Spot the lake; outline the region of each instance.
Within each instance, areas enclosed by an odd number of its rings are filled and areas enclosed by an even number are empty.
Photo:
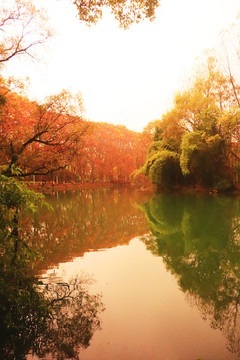
[[[77,310],[82,332],[87,334],[84,339],[75,330],[73,346],[77,349],[78,355],[69,353],[68,358],[87,360],[221,360],[239,359],[240,354],[240,319],[239,315],[240,289],[240,200],[232,196],[179,195],[175,194],[148,194],[137,190],[120,188],[121,189],[101,189],[54,193],[46,196],[53,209],[44,209],[32,218],[25,219],[25,236],[29,243],[41,256],[42,260],[37,262],[35,271],[45,284],[59,284],[67,289],[69,284],[77,279],[86,293],[83,304],[86,313],[75,308],[64,307],[59,310],[66,317],[73,317]],[[60,355],[51,355],[51,345],[41,358],[48,359],[61,359]],[[69,332],[63,336],[64,342],[71,332],[69,325]],[[28,359],[40,359],[36,356],[27,355]]]

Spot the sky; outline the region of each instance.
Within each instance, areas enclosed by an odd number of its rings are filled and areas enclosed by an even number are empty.
[[[236,20],[236,16],[240,13],[240,0],[162,0],[154,22],[145,21],[139,24],[134,24],[127,30],[121,29],[109,11],[105,11],[103,19],[96,25],[88,27],[77,20],[75,9],[71,4],[71,0],[34,0],[35,4],[45,8],[49,17],[49,23],[53,27],[55,34],[44,46],[41,61],[29,62],[22,61],[9,63],[7,68],[9,73],[29,77],[30,83],[28,94],[30,98],[41,100],[46,96],[60,92],[63,88],[75,92],[81,91],[83,98],[86,118],[91,121],[98,121],[124,125],[128,128],[135,131],[141,131],[150,121],[158,119],[171,108],[174,95],[188,83],[197,57],[201,56],[204,50],[215,47],[219,40],[219,33]]]

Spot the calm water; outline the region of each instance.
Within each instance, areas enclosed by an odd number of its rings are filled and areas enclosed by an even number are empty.
[[[54,211],[44,210],[33,219],[25,219],[25,236],[31,246],[41,254],[42,260],[38,262],[36,270],[46,284],[61,284],[65,289],[77,279],[86,295],[83,303],[85,307],[80,316],[76,303],[72,302],[60,308],[58,312],[72,318],[77,314],[76,318],[82,324],[81,331],[87,334],[84,338],[79,335],[79,328],[75,328],[74,322],[64,327],[69,329],[68,334],[64,333],[57,319],[58,335],[66,343],[72,331],[74,342],[71,346],[78,350],[79,360],[223,360],[238,359],[240,355],[240,320],[239,313],[240,289],[240,200],[233,197],[189,196],[165,194],[148,195],[131,190],[98,190],[58,193],[48,197]],[[48,359],[57,359],[57,352],[49,346],[41,358]],[[68,357],[78,359],[76,354],[68,352]],[[29,355],[28,359],[39,359]],[[57,349],[53,343],[52,348]]]

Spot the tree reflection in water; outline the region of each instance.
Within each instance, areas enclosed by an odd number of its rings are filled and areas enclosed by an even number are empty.
[[[33,276],[27,276],[27,265],[20,263],[10,268],[5,266],[3,259],[1,258],[0,272],[0,358],[8,360],[18,360],[25,359],[27,354],[37,355],[41,357],[48,355],[55,359],[64,359],[69,358],[78,359],[78,353],[80,348],[87,348],[92,337],[95,331],[100,328],[100,320],[99,313],[104,310],[100,295],[94,295],[90,294],[88,288],[91,281],[86,278],[77,278],[73,279],[67,283],[45,283]]]
[[[48,197],[54,210],[46,209],[40,210],[37,214],[21,217],[19,221],[18,236],[25,241],[19,242],[17,255],[14,251],[14,245],[5,235],[6,226],[3,226],[3,235],[7,240],[1,241],[0,254],[0,359],[10,360],[15,359],[22,360],[28,354],[57,359],[73,358],[78,359],[79,348],[87,348],[95,330],[100,329],[100,312],[104,310],[100,295],[91,295],[88,289],[91,281],[88,279],[78,278],[71,280],[68,284],[59,282],[44,283],[34,276],[29,276],[33,271],[30,267],[34,265],[34,273],[43,273],[50,267],[73,258],[93,249],[107,248],[126,243],[134,236],[144,232],[148,229],[147,222],[143,213],[130,204],[136,200],[136,192],[112,189],[100,189],[69,193],[56,193],[54,197]],[[37,256],[37,261],[29,261],[29,247]]]
[[[47,198],[47,200],[53,208],[53,210],[41,210],[33,217],[29,217],[24,220],[24,231],[22,235],[29,247],[39,253],[44,261],[38,263],[38,269],[51,267],[58,263],[72,260],[72,258],[81,256],[86,252],[99,249],[115,247],[117,245],[128,244],[132,238],[148,231],[148,225],[143,213],[133,205],[136,201],[141,202],[146,201],[146,195],[127,189],[92,189],[80,191],[63,193],[63,191]]]
[[[187,196],[164,194],[157,194],[153,199],[143,205],[142,209],[147,217],[152,235],[143,236],[142,239],[151,252],[162,257],[167,269],[177,277],[180,288],[186,293],[189,300],[199,308],[204,319],[209,319],[213,328],[222,330],[228,340],[228,349],[240,355],[240,316],[239,311],[240,293],[240,199],[221,196],[217,197],[203,196]]]

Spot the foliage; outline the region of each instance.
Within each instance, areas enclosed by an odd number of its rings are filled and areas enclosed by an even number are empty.
[[[29,212],[33,213],[37,211],[38,206],[47,205],[44,200],[44,196],[28,189],[23,183],[13,178],[10,178],[0,174],[0,253],[4,255],[8,260],[9,267],[21,256],[22,256],[25,263],[29,260],[30,256],[34,256],[27,244],[21,236],[20,234],[21,230],[21,219]],[[20,170],[15,170],[16,175]],[[19,251],[21,248],[21,254]]]
[[[141,134],[129,130],[123,126],[116,126],[105,123],[92,123],[82,118],[83,108],[81,93],[74,95],[64,91],[57,95],[46,98],[44,104],[39,104],[30,101],[26,98],[15,93],[11,90],[6,82],[2,81],[0,89],[4,98],[1,108],[0,117],[0,164],[5,166],[3,173],[8,176],[12,176],[11,169],[12,165],[22,168],[21,177],[38,176],[38,181],[44,179],[51,180],[53,172],[57,175],[60,181],[114,181],[125,182],[129,181],[129,177],[136,167],[143,164],[152,135],[148,132]]]
[[[194,132],[186,133],[182,139],[181,148],[182,149],[180,161],[181,167],[184,176],[190,174],[189,166],[190,160],[191,155],[196,151],[200,149],[202,137],[202,134],[199,130],[198,132]]]
[[[150,162],[151,166],[147,166],[149,167],[149,174],[147,169],[145,174],[149,175],[151,182],[158,185],[163,187],[168,186],[175,185],[177,176],[180,171],[179,163],[179,159],[177,154],[171,151],[167,150],[162,150],[162,151],[155,153],[151,159],[150,157]]]
[[[165,141],[163,137],[164,131],[164,126],[162,122],[158,121],[155,124],[156,128],[152,143],[149,148],[147,158],[144,165],[141,168],[139,172],[135,172],[137,177],[140,172],[149,178],[152,183],[157,185],[160,187],[171,187],[181,182],[181,172],[179,164],[179,154],[175,150],[175,145],[171,141]]]
[[[0,175],[0,198],[1,212],[1,216],[4,216],[10,212],[15,212],[16,210],[23,211],[27,211],[36,212],[38,204],[42,204],[44,197],[42,194],[36,193],[33,191],[28,189],[24,183],[12,178],[7,177],[1,174]],[[12,173],[16,176],[21,174],[21,170],[12,168]]]
[[[234,164],[234,168],[236,176],[236,183],[238,184],[240,181],[240,162],[238,162]]]
[[[150,128],[141,136],[121,126],[94,125],[83,120],[83,107],[81,94],[74,95],[64,90],[57,95],[48,97],[42,104],[31,101],[25,97],[20,95],[25,85],[12,78],[6,79],[0,78],[0,165],[4,165],[3,175],[13,176],[11,170],[13,165],[22,169],[21,176],[30,180],[32,175],[34,180],[53,180],[53,172],[57,177],[57,181],[103,181],[128,182],[130,174],[138,167],[142,165],[151,134]],[[1,5],[0,28],[4,38],[0,44],[0,63],[5,64],[21,55],[35,57],[35,46],[41,44],[51,35],[44,12],[36,8],[30,0],[4,0]],[[154,17],[155,9],[158,5],[158,1],[152,0],[143,2],[138,0],[133,0],[129,3],[125,1],[115,1],[109,2],[104,0],[97,3],[93,2],[73,1],[78,10],[80,18],[84,21],[89,23],[96,22],[102,12],[102,7],[110,7],[123,27],[127,27],[133,22],[137,22],[146,17],[152,20]]]
[[[115,19],[119,21],[120,26],[126,29],[133,23],[137,23],[141,20],[145,18],[149,19],[150,21],[154,20],[155,16],[155,11],[159,4],[159,0],[129,0],[131,1],[123,0],[124,1],[112,0],[87,1],[79,0],[73,0],[74,5],[76,6],[78,11],[79,19],[89,24],[97,23],[98,20],[102,18],[102,12],[105,7],[110,8],[115,17]]]
[[[106,123],[91,123],[90,130],[84,138],[83,145],[80,152],[75,157],[74,161],[71,162],[71,174],[70,175],[78,181],[96,181],[107,182],[107,181],[124,183],[129,182],[130,174],[135,170],[137,161],[138,167],[142,165],[144,160],[144,156],[150,143],[149,138],[145,133],[144,136],[128,129],[124,126],[117,126]],[[59,177],[64,178],[64,172]]]
[[[6,87],[0,89],[4,95],[6,100],[4,105],[1,106],[0,121],[1,132],[0,135],[1,141],[0,145],[1,165],[5,165],[5,169],[3,173],[8,176],[12,176],[11,167],[13,165],[22,169],[21,177],[25,177],[31,175],[45,175],[66,167],[74,156],[80,150],[83,138],[89,127],[88,123],[83,121],[81,115],[83,111],[82,98],[80,94],[73,95],[66,91],[62,91],[57,95],[48,97],[43,104],[40,105],[10,91],[6,93]]]
[[[47,23],[47,18],[43,11],[43,10],[36,9],[31,0],[2,0],[0,7],[0,29],[1,33],[0,50],[0,64],[3,64],[15,57],[26,55],[32,57],[36,56],[34,50],[36,45],[42,44],[52,34]]]
[[[181,152],[180,163],[182,171],[185,176],[190,174],[195,177],[194,182],[205,187],[213,186],[219,190],[220,190],[221,186],[218,185],[219,181],[222,182],[222,190],[228,189],[231,185],[231,181],[229,181],[224,166],[222,155],[222,146],[224,146],[224,142],[222,138],[219,134],[213,136],[209,136],[204,132],[197,131],[188,133],[183,136],[181,146]],[[227,186],[224,188],[224,184]]]
[[[166,154],[163,149],[175,153],[170,155],[174,158],[176,165],[178,159],[185,185],[199,185],[205,188],[213,188],[219,191],[231,189],[234,182],[238,181],[237,168],[235,164],[240,161],[240,149],[237,143],[239,139],[239,106],[236,99],[236,87],[232,90],[230,85],[232,80],[223,75],[219,69],[215,58],[209,57],[207,60],[205,69],[197,73],[192,85],[189,89],[177,94],[174,100],[174,105],[173,109],[163,116],[161,121],[155,124],[155,132],[153,141],[149,148],[148,156],[145,165],[140,169],[152,182],[161,185],[163,181],[160,175],[162,172],[163,164],[166,159]],[[168,166],[165,171],[169,173],[166,182],[170,186],[172,185],[171,178],[172,167]],[[181,176],[175,176],[175,185],[182,185],[183,179]]]

